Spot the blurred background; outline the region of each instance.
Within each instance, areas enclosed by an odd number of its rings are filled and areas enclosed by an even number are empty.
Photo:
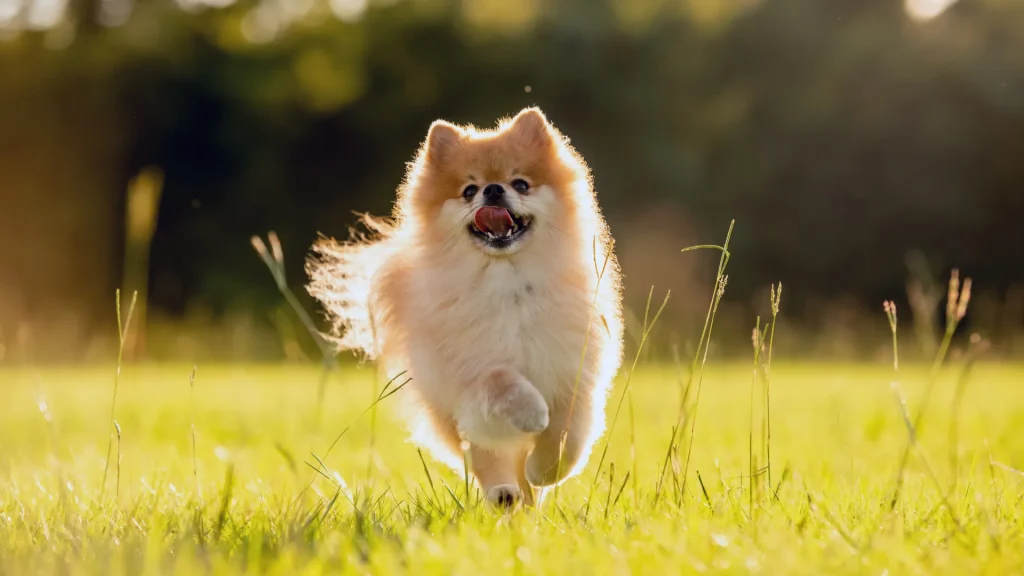
[[[784,283],[777,354],[882,361],[890,343],[881,300],[898,302],[907,355],[929,354],[942,327],[946,280],[953,266],[974,279],[974,296],[963,333],[980,332],[1005,359],[1024,355],[1024,2],[1018,0],[125,0],[0,0],[0,355],[6,363],[108,361],[117,350],[114,289],[140,292],[130,357],[195,361],[313,359],[319,353],[250,244],[250,236],[278,232],[289,284],[317,322],[323,318],[304,290],[303,262],[318,234],[344,237],[358,212],[387,213],[407,163],[434,118],[487,125],[528,105],[539,104],[588,161],[623,264],[632,328],[653,284],[655,304],[672,290],[651,354],[683,353],[700,334],[718,254],[679,252],[686,245],[722,242],[731,219],[736,220],[726,297],[716,327],[713,355],[748,355],[755,317],[769,315],[769,284]]]

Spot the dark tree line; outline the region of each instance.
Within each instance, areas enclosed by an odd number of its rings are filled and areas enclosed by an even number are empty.
[[[80,357],[92,337],[110,331],[111,295],[124,277],[126,185],[143,167],[156,166],[165,174],[149,262],[149,304],[154,319],[247,315],[264,328],[280,298],[248,243],[249,236],[276,229],[283,241],[292,282],[303,283],[301,260],[318,232],[344,236],[355,211],[387,212],[406,163],[433,118],[487,124],[528,104],[540,104],[588,160],[622,254],[631,304],[641,303],[651,283],[675,291],[671,321],[684,334],[704,307],[708,264],[677,253],[684,244],[719,241],[732,217],[737,220],[728,298],[751,316],[762,309],[763,287],[779,279],[787,285],[787,318],[811,332],[823,328],[826,302],[844,301],[873,312],[881,299],[903,295],[908,251],[923,253],[936,279],[956,264],[990,292],[995,318],[1016,314],[1014,286],[1024,281],[1024,164],[1024,4],[991,0],[961,2],[927,23],[909,18],[900,2],[876,0],[647,1],[459,2],[452,0],[371,2],[364,12],[334,16],[326,3],[278,2],[239,2],[225,8],[182,9],[171,2],[138,3],[125,21],[109,26],[96,19],[101,2],[77,0],[57,25],[43,32],[8,28],[0,47],[0,212],[0,325],[9,341],[19,325],[33,326],[38,349]]]

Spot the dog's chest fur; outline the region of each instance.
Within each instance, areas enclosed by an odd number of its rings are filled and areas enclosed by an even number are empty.
[[[523,373],[550,401],[573,386],[587,331],[589,304],[580,287],[561,282],[553,270],[537,266],[516,266],[513,260],[496,260],[476,269],[428,272],[434,278],[423,283],[418,295],[421,299],[425,342],[438,361],[416,362],[417,371],[426,371],[423,377],[466,383],[494,366],[509,365]]]

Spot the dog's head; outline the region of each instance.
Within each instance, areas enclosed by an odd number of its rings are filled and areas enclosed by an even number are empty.
[[[581,195],[589,195],[589,173],[580,158],[537,108],[527,108],[513,118],[500,122],[495,130],[483,130],[437,121],[431,125],[426,141],[412,165],[400,198],[402,217],[414,219],[418,227],[427,230],[448,248],[469,245],[492,257],[508,256],[517,252],[538,237],[554,238],[574,231]]]

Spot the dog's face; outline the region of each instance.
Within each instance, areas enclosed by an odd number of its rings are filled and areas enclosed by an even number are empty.
[[[406,210],[449,248],[469,245],[490,256],[501,257],[516,253],[538,236],[554,237],[556,232],[565,230],[574,212],[575,184],[586,177],[585,169],[538,109],[530,108],[503,123],[495,130],[481,131],[471,128],[462,128],[439,120],[432,125],[425,144],[410,174]]]

